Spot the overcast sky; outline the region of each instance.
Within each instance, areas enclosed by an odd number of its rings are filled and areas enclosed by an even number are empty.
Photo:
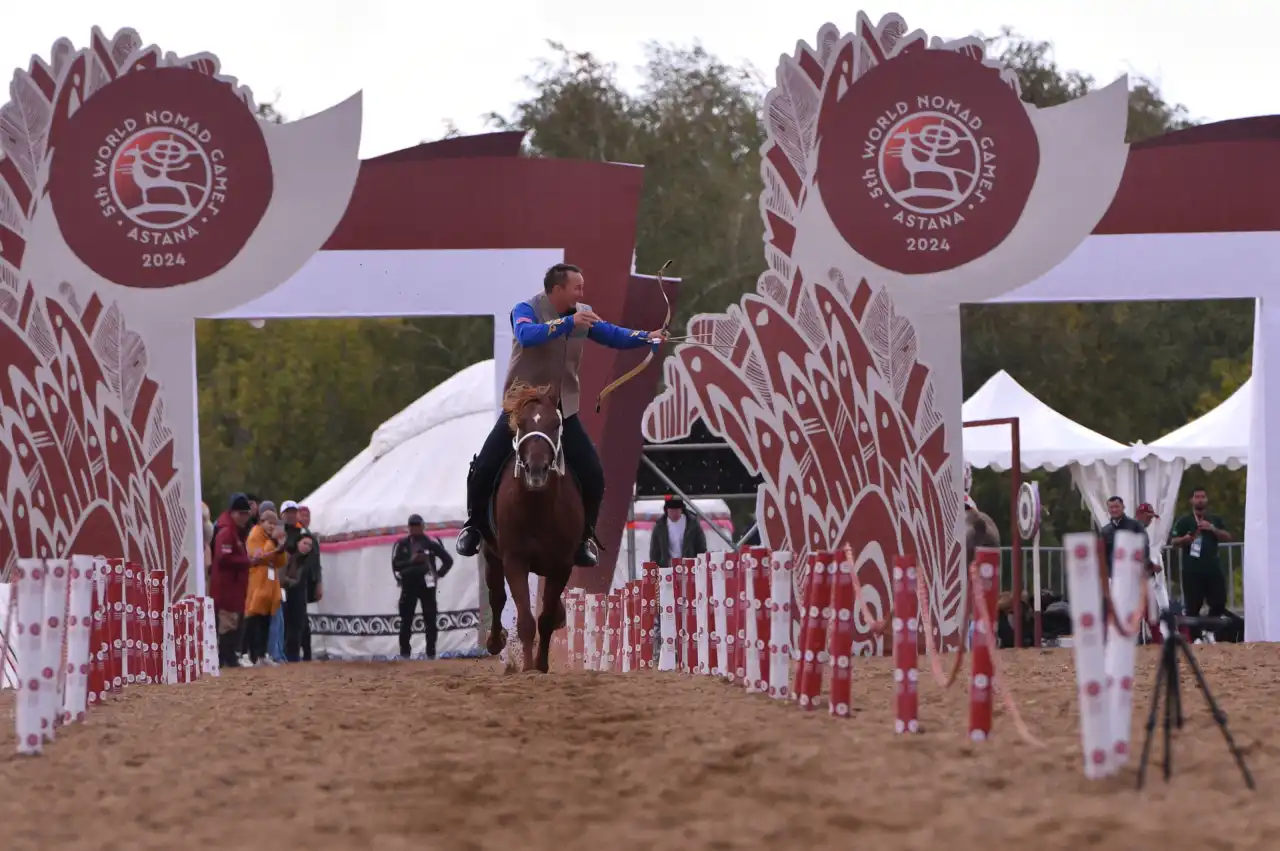
[[[52,5],[14,2],[0,16],[0,68],[26,67],[32,52],[46,57],[53,40],[64,35],[83,47],[94,23],[110,35],[121,26],[137,27],[143,39],[182,54],[208,50],[222,58],[224,69],[250,85],[262,101],[278,96],[288,117],[315,113],[362,88],[366,99],[362,155],[375,155],[441,136],[447,118],[469,133],[484,129],[482,116],[490,110],[504,111],[526,91],[520,81],[552,39],[617,63],[625,81],[634,81],[647,40],[689,45],[696,39],[727,61],[754,63],[770,80],[779,54],[792,51],[797,40],[813,41],[819,27],[830,19],[844,30],[852,28],[858,4],[817,0],[656,0],[624,5],[592,0],[344,0],[219,0],[215,3],[114,4],[136,10],[123,15],[99,1],[59,0]],[[889,7],[867,7],[872,19],[896,10],[913,26],[944,37],[996,32],[1007,23],[1026,36],[1054,42],[1059,63],[1107,81],[1131,69],[1157,79],[1168,99],[1186,104],[1194,116],[1208,121],[1280,112],[1280,79],[1268,37],[1280,29],[1280,0],[1063,0],[899,0]]]

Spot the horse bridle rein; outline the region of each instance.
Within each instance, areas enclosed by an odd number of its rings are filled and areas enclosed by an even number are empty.
[[[541,431],[532,431],[521,435],[518,428],[512,442],[512,446],[515,456],[515,462],[513,472],[514,478],[519,478],[525,467],[521,454],[521,449],[524,443],[530,439],[539,438],[547,441],[553,452],[553,469],[559,475],[563,475],[565,471],[565,463],[562,442],[564,419],[561,413],[557,407],[556,412],[558,421],[554,440],[549,433]]]

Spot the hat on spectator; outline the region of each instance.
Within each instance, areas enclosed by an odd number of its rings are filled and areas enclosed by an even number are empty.
[[[259,515],[265,514],[268,511],[276,512],[276,506],[274,502],[270,500],[261,500],[258,505],[259,511]]]
[[[250,502],[247,496],[242,493],[235,493],[230,497],[228,511],[250,511]]]
[[[291,510],[296,510],[298,507],[298,503],[293,500],[287,500],[282,503],[280,510],[283,512]]]
[[[408,526],[420,525],[424,525],[424,521],[421,515],[415,513],[411,515],[408,520]]]
[[[664,502],[664,510],[675,508],[684,509],[684,503],[680,498],[672,495],[667,495]]]

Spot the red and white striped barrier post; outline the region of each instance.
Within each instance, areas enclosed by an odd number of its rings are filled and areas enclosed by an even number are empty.
[[[794,691],[800,706],[805,709],[814,709],[821,691],[823,669],[827,661],[826,639],[827,635],[827,614],[829,610],[831,586],[831,572],[834,568],[833,553],[809,553],[809,572],[802,607],[802,620],[800,644],[801,657],[797,673]]]
[[[643,567],[643,573],[641,581],[640,635],[640,669],[645,670],[653,670],[655,666],[655,647],[654,630],[658,615],[658,583],[657,566],[653,563],[646,563]]]
[[[1104,684],[1106,674],[1104,626],[1096,535],[1089,532],[1063,535],[1067,564],[1067,578],[1073,624],[1072,641],[1080,703],[1080,719],[1085,777],[1094,779],[1106,776],[1110,771],[1110,721]]]
[[[77,555],[72,558],[70,567],[64,688],[63,724],[84,720],[87,706],[90,666],[90,645],[93,617],[92,602],[94,560],[90,557]]]
[[[614,672],[619,671],[621,666],[622,622],[621,597],[617,592],[610,592],[606,598],[607,615],[606,620],[607,651],[603,670]]]
[[[1000,565],[1000,550],[993,548],[978,548],[975,553],[976,570],[972,587],[974,626],[971,651],[972,667],[970,694],[969,737],[971,741],[984,741],[991,735],[995,687],[992,648],[995,636],[991,632],[991,619],[996,609],[998,594],[998,577]]]
[[[144,573],[137,564],[126,562],[124,566],[124,681],[126,685],[146,683],[145,666],[144,639],[147,627],[146,580]]]
[[[107,639],[109,646],[107,655],[106,684],[108,693],[113,695],[121,692],[125,683],[125,614],[124,561],[117,559],[112,559],[107,562],[109,567],[106,574],[105,585]]]
[[[693,574],[693,594],[695,610],[695,623],[698,664],[697,673],[704,675],[711,675],[715,669],[714,645],[712,639],[712,625],[709,576],[709,566],[707,556],[704,552],[694,559]]]
[[[67,561],[59,559],[50,559],[44,561],[44,582],[42,600],[43,623],[40,635],[41,655],[40,663],[42,716],[41,729],[46,742],[53,741],[56,727],[61,723],[63,698],[59,686],[64,665],[63,655],[69,575]]]
[[[688,569],[685,558],[672,559],[672,567],[674,578],[677,640],[675,644],[677,669],[685,674],[693,671],[691,655],[689,649],[691,638],[688,627],[691,610],[691,602],[688,595],[691,587]]]
[[[1111,721],[1111,756],[1113,771],[1128,763],[1132,725],[1133,686],[1136,658],[1136,639],[1146,611],[1142,593],[1146,572],[1146,537],[1133,532],[1117,531],[1113,543],[1111,598],[1120,628],[1113,627],[1108,631],[1105,651],[1109,710]]]
[[[90,630],[90,654],[87,703],[91,707],[101,704],[106,699],[107,687],[107,660],[109,652],[109,643],[107,637],[107,604],[105,598],[105,575],[108,568],[105,559],[94,558],[90,569],[91,601]]]
[[[742,658],[742,642],[740,638],[742,613],[739,562],[739,553],[726,551],[722,565],[722,571],[724,579],[724,590],[723,605],[725,613],[724,653],[725,659],[724,674],[731,683],[741,682],[744,672]]]
[[[43,703],[41,691],[43,687],[42,663],[43,602],[45,579],[45,565],[41,559],[20,559],[14,569],[16,604],[14,611],[16,622],[16,646],[19,687],[15,709],[15,722],[18,754],[33,755],[41,753],[44,741],[43,728],[46,720],[43,716]]]
[[[731,672],[728,635],[728,615],[726,603],[726,584],[724,568],[725,553],[717,551],[708,555],[709,619],[712,633],[710,640],[716,663],[711,669],[713,676],[728,677]]]
[[[585,604],[583,592],[579,589],[574,589],[565,595],[566,627],[566,658],[568,666],[572,669],[580,669],[584,667],[585,661],[584,645],[585,613]]]
[[[895,704],[896,715],[895,728],[896,733],[918,733],[918,678],[919,602],[915,559],[911,556],[897,556],[895,560],[892,574],[893,614],[892,618]]]
[[[828,706],[830,714],[841,717],[849,717],[851,708],[853,661],[854,611],[856,592],[852,560],[833,554],[834,559],[830,566],[834,572],[832,576],[831,607],[834,619],[830,636],[831,680]]]
[[[768,549],[763,547],[752,547],[750,551],[753,561],[753,571],[746,585],[747,595],[747,649],[748,657],[746,665],[749,691],[769,693],[772,662],[771,642],[773,617],[772,608],[773,574],[772,557]]]
[[[769,602],[770,628],[768,645],[770,657],[769,666],[769,696],[775,699],[789,699],[791,695],[790,688],[790,675],[792,659],[792,628],[794,617],[793,592],[793,571],[790,552],[774,552],[771,557],[771,578]]]
[[[677,671],[678,660],[677,656],[678,634],[676,607],[675,568],[658,568],[659,631],[661,636],[657,671]]]

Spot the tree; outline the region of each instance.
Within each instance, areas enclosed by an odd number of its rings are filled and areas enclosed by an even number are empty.
[[[531,155],[635,163],[645,166],[646,172],[637,233],[637,268],[654,269],[672,258],[674,273],[686,281],[673,323],[677,328],[698,311],[718,310],[752,288],[763,266],[763,228],[759,213],[759,150],[763,142],[762,92],[750,70],[731,67],[697,45],[687,48],[649,44],[640,88],[633,93],[622,90],[614,67],[589,53],[571,51],[561,44],[550,43],[553,58],[542,60],[526,81],[533,93],[513,107],[510,116],[492,113],[489,122],[500,128],[525,130]]]

